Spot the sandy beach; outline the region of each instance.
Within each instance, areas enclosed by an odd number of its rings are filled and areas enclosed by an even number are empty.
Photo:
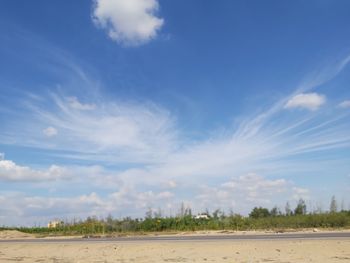
[[[75,262],[106,262],[138,262],[142,263],[155,262],[246,262],[294,262],[350,262],[350,240],[333,239],[331,240],[299,240],[265,241],[226,241],[170,242],[109,242],[105,243],[101,242],[75,243],[77,242],[53,243],[0,243],[0,262],[62,262],[66,263]]]

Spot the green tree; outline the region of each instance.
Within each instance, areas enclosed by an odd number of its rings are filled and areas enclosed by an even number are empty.
[[[269,217],[270,215],[270,213],[268,209],[266,208],[258,207],[254,207],[250,214],[249,213],[249,217],[256,219],[259,218]]]
[[[286,216],[288,216],[292,215],[292,211],[289,203],[288,201],[285,206],[285,212]]]
[[[281,214],[281,213],[277,206],[273,207],[270,211],[270,216],[277,216]]]
[[[185,210],[185,216],[189,216],[192,217],[192,209],[189,207],[188,206]]]
[[[213,213],[212,215],[215,220],[217,220],[219,218],[220,210],[221,209],[216,209]]]
[[[300,198],[296,207],[294,211],[294,214],[297,215],[302,215],[306,214],[306,204],[304,200]]]
[[[147,219],[151,219],[153,216],[153,211],[151,207],[150,206],[146,212],[145,217]]]
[[[331,199],[330,208],[330,213],[336,213],[337,211],[337,202],[335,196],[333,195]]]
[[[181,205],[179,213],[179,217],[184,217],[185,215],[185,205],[183,201],[181,204]]]

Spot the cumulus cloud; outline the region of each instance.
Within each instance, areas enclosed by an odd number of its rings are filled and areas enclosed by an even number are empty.
[[[303,108],[314,111],[316,110],[326,102],[326,96],[315,93],[302,93],[297,95],[296,95],[289,100],[285,105],[285,108],[289,109],[292,108]]]
[[[164,23],[163,19],[156,16],[156,12],[158,11],[159,5],[157,0],[95,0],[94,3],[93,20],[96,25],[106,30],[110,38],[120,43],[128,45],[137,45],[145,43],[156,37],[158,32]]]
[[[47,137],[53,137],[57,135],[58,133],[57,129],[53,127],[50,126],[48,127],[47,128],[43,130],[43,134]]]
[[[249,203],[257,203],[262,202],[269,203],[271,198],[275,197],[278,194],[286,192],[291,183],[283,179],[276,179],[274,180],[268,179],[254,173],[248,173],[248,174],[241,176],[237,178],[233,178],[229,181],[225,182],[215,189],[216,193],[223,198],[229,200],[241,200],[239,201],[246,204]],[[202,194],[196,198],[202,199],[207,196],[209,201],[209,196]]]
[[[50,220],[54,218],[66,219],[80,218],[82,219],[88,216],[106,216],[109,214],[118,214],[122,213],[126,215],[143,216],[145,211],[149,209],[150,205],[162,207],[167,207],[169,199],[173,197],[173,194],[169,192],[156,192],[152,191],[138,192],[134,189],[126,188],[122,188],[118,191],[103,197],[96,192],[68,197],[45,197],[34,195],[29,195],[22,193],[0,193],[0,220],[7,225],[12,225],[17,223],[31,225],[35,223],[40,223],[44,225]]]
[[[243,189],[249,192],[248,196],[255,195],[254,193],[257,192],[271,194],[275,192],[279,192],[284,191],[288,183],[285,179],[280,179],[270,180],[263,177],[254,173],[249,173],[249,174],[241,176],[237,178],[234,178],[230,181],[223,183],[221,187],[227,188],[233,190],[238,190]]]
[[[307,198],[308,190],[304,188],[295,187],[293,182],[281,178],[277,179],[269,179],[254,173],[249,173],[238,177],[225,182],[218,186],[214,187],[206,186],[207,185],[201,186],[200,193],[195,198],[197,207],[214,209],[218,208],[218,204],[220,204],[221,208],[226,210],[229,208],[246,213],[248,213],[253,206],[264,206],[271,207],[275,205],[280,205],[288,199],[294,199],[297,197],[295,196]]]
[[[71,219],[79,217],[84,218],[89,215],[106,215],[110,209],[110,203],[105,202],[95,193],[93,192],[89,194],[69,197],[51,197],[33,196],[22,193],[3,193],[0,197],[0,220],[10,226],[19,224],[31,226],[35,223],[46,225],[51,219],[58,218],[62,219],[67,218]]]
[[[11,181],[49,181],[62,179],[66,179],[70,177],[70,173],[64,168],[54,165],[50,166],[47,170],[36,170],[29,168],[31,167],[17,165],[17,164],[10,160],[0,159],[0,180]]]
[[[338,105],[340,108],[345,108],[343,109],[347,108],[350,108],[350,100],[346,100],[342,102]]]

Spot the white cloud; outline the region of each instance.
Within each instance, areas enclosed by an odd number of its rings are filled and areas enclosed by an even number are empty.
[[[285,105],[285,108],[303,108],[308,109],[313,111],[316,110],[326,102],[326,96],[315,93],[302,93],[297,95],[296,95],[289,100]]]
[[[164,184],[164,187],[167,188],[172,188],[172,189],[177,187],[178,186],[176,182],[172,180],[170,180]]]
[[[94,2],[93,20],[96,25],[104,29],[106,29],[110,38],[120,43],[128,45],[138,45],[147,42],[156,37],[157,33],[163,25],[164,21],[163,19],[156,16],[156,13],[159,7],[158,0],[96,0]]]
[[[47,128],[43,130],[43,134],[48,137],[52,137],[57,135],[58,133],[57,129],[53,127],[50,126],[48,127]]]
[[[142,215],[147,207],[174,207],[182,201],[193,204],[192,208],[221,208],[234,207],[236,212],[245,212],[253,205],[274,205],[277,199],[284,203],[287,199],[308,196],[307,191],[297,187],[285,179],[271,179],[282,174],[287,178],[291,178],[296,171],[305,173],[328,169],[332,156],[328,150],[335,150],[350,146],[349,126],[348,115],[321,111],[311,115],[289,114],[283,110],[292,96],[287,96],[257,115],[242,116],[234,130],[231,126],[222,132],[212,131],[206,139],[197,140],[183,133],[171,114],[165,109],[149,103],[134,103],[106,98],[99,94],[91,99],[88,104],[80,102],[82,98],[61,96],[53,94],[49,97],[27,98],[26,104],[30,106],[17,112],[25,112],[21,118],[8,118],[0,133],[0,142],[22,146],[29,146],[49,150],[51,154],[67,158],[71,162],[79,160],[102,165],[83,168],[69,168],[70,174],[78,175],[80,183],[96,193],[103,190],[109,193],[113,191],[108,198],[100,198],[106,205],[93,206],[96,212],[115,211],[107,204],[117,205],[123,215]],[[38,181],[47,179],[50,168],[40,171],[26,167],[19,172],[1,174],[3,180],[26,180],[32,177]],[[44,140],[36,133],[43,127],[56,127],[61,135],[53,141]],[[305,102],[294,102],[294,106],[315,109],[319,103],[314,102],[312,107]],[[248,174],[252,170],[272,177],[266,178],[251,174],[235,178],[238,174]],[[63,203],[68,203],[70,198],[63,202],[60,198],[51,202],[61,204],[54,207],[64,210]],[[83,201],[97,199],[93,202],[98,203],[98,195],[87,195],[82,197]],[[309,152],[316,153],[325,163],[308,156]],[[347,156],[338,156],[338,164],[347,163]],[[211,181],[212,186],[203,186],[198,190],[197,184]],[[77,184],[64,185],[71,191],[81,184]],[[104,164],[117,169],[113,171],[103,169]],[[301,93],[304,97],[313,93]],[[33,198],[33,205],[41,205],[34,202],[37,198]],[[288,114],[287,119],[283,114]],[[93,213],[83,212],[88,215]]]
[[[168,191],[163,191],[165,192],[161,192],[156,195],[156,198],[159,199],[166,199],[173,198],[174,196],[174,194]]]
[[[51,220],[55,218],[64,219],[70,219],[80,217],[85,218],[89,215],[106,215],[110,210],[110,203],[103,201],[95,192],[89,193],[91,194],[69,197],[53,197],[29,196],[22,193],[3,193],[0,197],[0,220],[6,224],[11,226],[19,224],[31,226],[35,223],[42,223],[40,224],[45,225]]]
[[[79,101],[76,97],[68,97],[67,100],[69,104],[70,107],[74,109],[81,110],[93,110],[97,107],[96,106],[95,104],[84,104],[80,102]]]
[[[173,194],[169,192],[152,192],[154,191],[139,192],[129,188],[122,188],[118,191],[103,197],[96,192],[68,197],[45,197],[34,195],[29,195],[17,192],[2,192],[0,195],[0,222],[9,226],[16,224],[32,226],[35,222],[44,225],[51,220],[55,218],[72,220],[74,218],[79,218],[83,219],[89,216],[106,216],[109,214],[118,214],[129,215],[137,217],[142,217],[149,207],[155,208],[168,207],[174,205],[169,203],[169,199],[173,197]]]
[[[342,102],[338,105],[340,108],[345,108],[343,109],[347,108],[350,108],[350,100],[346,100]]]
[[[52,95],[53,100],[49,107],[31,107],[34,118],[25,118],[31,123],[21,128],[22,134],[16,134],[16,142],[20,145],[26,145],[60,151],[57,155],[61,157],[113,164],[137,163],[140,167],[136,168],[126,167],[117,173],[120,178],[137,178],[144,183],[154,182],[161,180],[164,188],[175,188],[179,178],[188,177],[188,180],[196,180],[202,176],[208,177],[227,176],[234,174],[245,174],[252,170],[267,169],[275,171],[289,165],[284,160],[290,156],[347,146],[350,140],[347,131],[338,127],[337,122],[344,123],[341,116],[327,116],[328,119],[313,117],[295,116],[273,122],[269,121],[281,112],[284,104],[279,105],[279,110],[272,114],[264,113],[251,120],[242,121],[236,130],[227,130],[225,136],[214,135],[205,140],[197,141],[185,140],[179,137],[180,133],[172,116],[164,109],[151,104],[139,104],[117,101],[113,102],[101,101],[94,103],[95,107],[94,111],[74,110],[64,96]],[[58,128],[61,136],[54,143],[37,139],[32,132],[34,126],[42,127],[52,125]],[[173,180],[176,184],[168,184]],[[24,128],[31,127],[30,131]],[[276,159],[281,160],[277,164]]]
[[[244,191],[254,191],[259,190],[259,192],[265,192],[268,194],[272,194],[270,193],[284,191],[288,183],[285,179],[281,179],[271,180],[265,179],[265,178],[254,173],[249,173],[249,174],[241,176],[237,178],[233,178],[232,180],[222,184],[222,187],[228,188],[232,190],[237,190],[244,189]]]
[[[50,166],[47,170],[34,170],[29,167],[25,166],[20,166],[13,162],[14,161],[8,160],[0,159],[0,180],[11,181],[49,181],[62,179],[66,179],[70,178],[70,174],[65,168],[54,165]]]
[[[24,146],[50,149],[58,151],[67,158],[114,162],[117,160],[121,163],[149,163],[162,162],[175,148],[179,147],[177,130],[175,118],[165,109],[149,102],[139,103],[114,100],[115,101],[103,100],[96,101],[88,105],[94,105],[94,110],[78,110],[72,107],[71,103],[66,96],[60,96],[56,94],[50,94],[50,96],[42,97],[42,101],[49,102],[44,104],[37,100],[27,100],[24,114],[20,117],[23,123],[18,124],[18,119],[8,119],[6,127],[1,130],[0,137],[0,142],[13,143]],[[48,137],[56,136],[54,140],[42,140],[42,135],[36,133],[42,129],[42,134]],[[41,127],[47,127],[44,131]],[[75,101],[79,102],[78,97]]]
[[[307,189],[295,187],[293,183],[284,179],[269,179],[253,173],[247,174],[237,178],[233,178],[217,187],[201,186],[200,192],[196,197],[195,206],[204,210],[208,208],[213,210],[219,207],[226,210],[230,208],[236,211],[247,214],[253,206],[264,206],[270,208],[275,205],[283,205],[286,200],[295,198],[296,195],[300,196],[303,194],[307,193]]]
[[[293,199],[297,200],[301,198],[305,200],[305,199],[309,199],[310,197],[310,191],[308,189],[299,187],[293,187],[294,195],[293,194]]]
[[[261,200],[266,200],[270,197],[280,193],[286,192],[290,183],[283,179],[274,179],[276,180],[267,179],[259,175],[253,173],[249,173],[249,174],[241,176],[237,178],[234,178],[229,181],[222,184],[220,189],[224,189],[236,194],[237,195],[241,195],[241,199],[245,199],[250,202],[258,202]]]

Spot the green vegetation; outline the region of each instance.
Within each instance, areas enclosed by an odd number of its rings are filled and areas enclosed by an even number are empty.
[[[196,219],[192,214],[190,209],[186,209],[182,206],[179,215],[174,217],[162,217],[160,212],[152,213],[152,211],[147,211],[145,219],[134,219],[129,217],[122,219],[115,219],[109,216],[105,219],[98,219],[90,216],[87,220],[70,223],[63,223],[54,228],[39,227],[23,228],[15,228],[21,232],[49,235],[106,235],[116,233],[122,234],[131,232],[141,234],[145,232],[167,232],[186,231],[209,230],[278,230],[289,229],[312,228],[350,228],[350,210],[337,212],[334,199],[331,211],[322,213],[307,213],[305,202],[301,199],[293,211],[287,202],[284,214],[276,206],[269,211],[267,208],[259,207],[254,207],[248,217],[232,213],[226,216],[223,211],[217,210],[207,217]]]
[[[249,215],[249,217],[256,219],[260,218],[269,217],[272,213],[271,214],[267,208],[258,207],[260,208],[256,207],[255,207]]]

